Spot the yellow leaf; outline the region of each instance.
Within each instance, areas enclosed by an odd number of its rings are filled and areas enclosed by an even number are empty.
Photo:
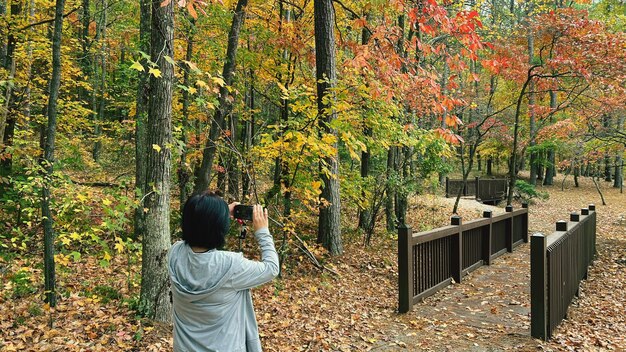
[[[61,240],[61,241],[64,245],[69,246],[71,242],[71,240],[69,238],[65,237],[64,236]]]
[[[161,71],[158,69],[154,68],[150,68],[148,73],[152,75],[157,78],[161,77]]]
[[[154,145],[153,143],[152,148],[158,152],[162,151],[161,150],[161,147],[159,145],[155,144]]]
[[[104,252],[104,254],[103,259],[107,261],[110,261],[112,258],[108,252]]]
[[[197,89],[193,87],[189,87],[188,90],[189,93],[191,94],[195,94],[197,91]]]
[[[208,88],[208,86],[205,82],[201,80],[197,80],[195,83],[196,86],[203,88]]]
[[[116,242],[114,246],[114,248],[119,252],[117,253],[121,253],[124,251],[125,247],[123,242],[121,238],[120,237],[116,237]]]
[[[102,200],[104,201],[102,201],[105,206],[108,206],[112,204],[111,200],[110,200],[106,198],[104,199]]]
[[[145,71],[145,69],[141,64],[139,61],[134,61],[132,65],[129,67],[132,69],[134,69],[138,71],[143,72]]]
[[[225,81],[222,78],[218,77],[212,77],[213,82],[214,82],[221,86],[222,87],[226,86],[225,85]]]
[[[74,240],[79,240],[81,237],[81,235],[76,232],[74,232],[70,234],[70,238]]]

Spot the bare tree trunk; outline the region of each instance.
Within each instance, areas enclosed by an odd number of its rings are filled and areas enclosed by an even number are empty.
[[[536,137],[537,133],[536,118],[534,111],[534,107],[536,103],[536,99],[534,91],[535,89],[534,81],[530,80],[528,88],[528,98],[529,120],[529,134],[530,138],[529,147],[532,148],[536,146]],[[530,180],[529,179],[530,184],[535,185],[537,184],[539,166],[538,153],[531,149],[529,160]],[[529,32],[527,36],[528,49],[529,61],[529,65],[532,65],[534,60],[534,39],[533,34]]]
[[[12,145],[16,122],[17,122],[15,114],[13,113],[16,108],[15,103],[15,87],[13,86],[16,69],[15,50],[17,46],[18,36],[13,32],[17,30],[11,27],[12,20],[7,27],[8,33],[4,60],[1,64],[9,73],[8,79],[9,83],[4,85],[6,86],[4,94],[5,101],[0,114],[0,153],[6,147]],[[7,153],[4,158],[0,162],[0,170],[9,174],[12,168],[12,153]],[[22,6],[21,2],[13,1],[10,7],[10,15],[12,19],[18,17],[22,11]]]
[[[555,151],[552,147],[548,149],[547,156],[547,161],[548,165],[546,167],[545,177],[543,183],[545,185],[553,185],[555,174],[556,176],[556,164]],[[553,111],[557,108],[557,96],[555,91],[550,91],[550,106]],[[550,122],[553,122],[553,117],[551,113],[550,118]]]
[[[395,182],[395,147],[391,146],[387,153],[387,170],[386,168],[387,175],[386,180],[387,184],[385,198],[385,205],[386,227],[387,231],[395,231],[396,227],[396,223],[394,203],[396,186],[391,183]]]
[[[100,44],[100,51],[99,56],[100,60],[99,95],[97,105],[97,110],[94,122],[95,126],[94,135],[95,140],[92,153],[94,161],[98,162],[100,158],[102,143],[101,141],[102,127],[105,117],[105,113],[106,77],[106,60],[107,52],[106,35],[108,0],[101,0],[100,18],[97,24],[97,35],[96,39]],[[98,72],[97,71],[94,67],[94,72]]]
[[[136,101],[135,140],[135,183],[136,195],[139,200],[142,200],[147,191],[146,176],[147,124],[147,119],[148,101],[150,92],[148,76],[147,72],[138,72],[138,82]],[[151,0],[140,0],[140,31],[139,50],[146,54],[150,52],[151,22]],[[134,213],[134,235],[135,239],[141,238],[145,231],[144,216],[144,204],[140,202]],[[147,66],[147,60],[140,56],[140,62],[143,66]]]
[[[180,157],[178,172],[180,212],[182,214],[184,206],[188,198],[190,191],[189,187],[190,175],[191,170],[187,158],[188,148],[187,144],[189,141],[188,135],[190,132],[191,127],[189,123],[189,109],[191,98],[188,89],[183,91],[182,104],[182,133],[181,137],[183,145]],[[189,25],[188,23],[187,42],[185,58],[187,62],[191,62],[193,57],[193,45],[196,28],[195,27],[195,21],[192,17],[188,17]],[[184,69],[183,80],[183,85],[188,88],[190,84],[190,68],[187,64]]]
[[[49,97],[47,107],[47,115],[48,119],[46,131],[46,138],[44,144],[44,157],[42,164],[44,171],[44,181],[42,189],[42,218],[44,233],[44,284],[46,295],[46,302],[53,307],[56,305],[56,286],[54,252],[54,243],[55,237],[53,229],[53,221],[50,206],[50,199],[51,197],[50,186],[54,168],[54,157],[57,121],[57,106],[61,77],[61,44],[63,24],[63,13],[65,0],[56,0],[55,11],[54,28],[52,40],[52,73],[49,85]]]
[[[534,66],[531,66],[527,73],[527,77],[517,98],[514,125],[513,147],[512,148],[509,166],[509,186],[507,198],[507,206],[512,204],[513,195],[517,178],[518,169],[517,168],[517,152],[519,133],[519,123],[521,112],[521,104],[526,90],[534,77],[532,73]]]
[[[335,14],[332,0],[314,0],[315,53],[316,57],[317,103],[321,133],[337,136],[337,131],[330,126],[337,117],[337,113],[330,103],[324,101],[335,101],[333,89],[336,84],[336,63],[334,27],[335,23]],[[320,172],[323,183],[320,197],[325,203],[320,208],[317,242],[323,245],[333,255],[338,255],[343,252],[340,223],[339,167],[339,157],[336,142],[333,146],[335,151],[334,155],[326,156],[321,162],[321,168],[328,172]]]
[[[151,60],[156,63],[161,71],[161,78],[151,76],[150,81],[150,99],[148,107],[148,135],[146,152],[146,182],[152,185],[152,191],[146,195],[146,210],[145,221],[146,229],[142,243],[142,275],[140,305],[145,316],[158,321],[169,322],[171,318],[171,304],[169,296],[169,277],[167,265],[167,253],[170,247],[170,185],[172,129],[171,124],[174,66],[165,59],[166,56],[173,57],[173,41],[174,23],[173,2],[161,7],[161,0],[157,0],[152,3]]]

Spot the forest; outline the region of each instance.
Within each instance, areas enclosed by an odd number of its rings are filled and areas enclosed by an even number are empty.
[[[296,286],[316,296],[330,287],[351,286],[350,268],[358,266],[394,278],[397,227],[410,224],[421,231],[448,224],[451,214],[469,214],[460,189],[444,207],[431,205],[442,197],[447,179],[506,178],[509,187],[497,206],[530,204],[543,211],[567,214],[569,204],[576,207],[595,202],[615,207],[624,220],[623,176],[626,153],[626,5],[620,0],[271,0],[0,0],[0,260],[2,316],[0,350],[97,349],[110,343],[122,350],[171,350],[171,313],[166,255],[172,243],[181,238],[181,208],[192,195],[215,189],[228,201],[264,205],[269,211],[271,229],[280,259],[280,275],[276,282],[254,294],[279,306]],[[359,337],[357,342],[331,336],[341,322],[326,320],[316,341],[275,340],[264,314],[258,312],[263,347],[270,350],[360,350],[373,347],[381,338]],[[66,321],[89,321],[108,309],[119,320],[89,329],[59,331]],[[237,238],[241,229],[233,224],[227,248],[256,256],[253,240]],[[588,198],[547,205],[556,192],[572,192],[583,187]],[[34,340],[35,325],[48,329]],[[352,322],[366,317],[352,313]],[[552,228],[545,223],[530,229]]]

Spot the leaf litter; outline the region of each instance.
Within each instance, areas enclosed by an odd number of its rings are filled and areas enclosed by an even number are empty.
[[[320,271],[296,255],[291,255],[285,264],[282,278],[252,291],[263,346],[266,351],[363,351],[414,350],[455,351],[514,350],[575,351],[580,350],[617,351],[626,349],[625,285],[626,281],[626,226],[619,219],[626,210],[626,196],[606,183],[602,183],[608,206],[598,205],[598,257],[590,268],[588,280],[582,282],[579,298],[570,306],[567,318],[556,330],[550,343],[530,338],[528,246],[523,245],[497,259],[491,267],[484,266],[466,276],[461,283],[452,285],[415,305],[411,313],[397,314],[397,237],[378,229],[370,247],[364,248],[362,236],[351,230],[355,214],[344,215],[345,255],[333,258],[321,255],[322,262],[337,272],[338,276]],[[128,266],[122,256],[113,258],[109,267],[101,268],[95,258],[86,257],[59,271],[58,284],[62,291],[57,308],[44,305],[39,252],[30,257],[7,260],[0,255],[0,273],[3,279],[0,288],[0,350],[8,351],[159,351],[172,349],[171,326],[147,321],[136,316],[131,297],[138,296],[137,287],[127,286],[128,269],[135,277],[141,272],[138,264]],[[564,192],[558,186],[542,187],[551,197],[530,206],[530,232],[551,233],[555,220],[564,219],[588,203],[599,203],[599,196],[590,180],[582,178],[580,188],[574,188],[569,182]],[[407,221],[421,230],[449,224],[450,200],[426,195],[412,199]],[[8,277],[20,270],[26,270],[37,292],[15,296],[16,286]],[[486,206],[464,199],[460,213],[465,221],[479,217]],[[108,302],[88,288],[108,284],[123,297]]]

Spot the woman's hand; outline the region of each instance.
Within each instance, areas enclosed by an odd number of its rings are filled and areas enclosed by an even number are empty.
[[[237,205],[242,204],[239,202],[233,202],[228,205],[230,217],[232,219],[234,219],[234,207]]]
[[[263,228],[268,228],[268,214],[267,209],[263,209],[262,205],[257,204],[253,206],[253,227],[255,231],[257,231]]]

